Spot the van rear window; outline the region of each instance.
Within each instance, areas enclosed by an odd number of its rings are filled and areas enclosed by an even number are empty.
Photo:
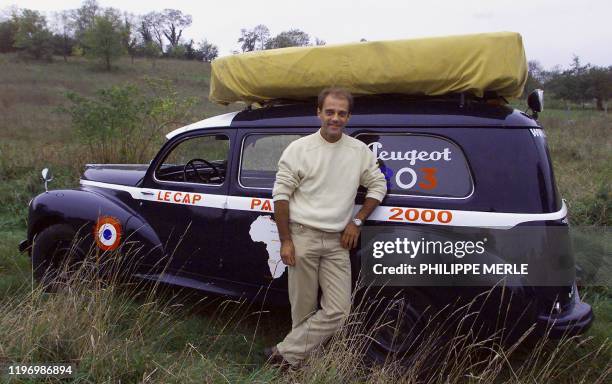
[[[454,198],[464,198],[470,195],[473,189],[473,181],[464,155],[460,148],[452,142],[444,138],[434,136],[413,134],[368,134],[358,134],[356,137],[366,144],[376,155],[379,165],[387,180],[388,194]]]

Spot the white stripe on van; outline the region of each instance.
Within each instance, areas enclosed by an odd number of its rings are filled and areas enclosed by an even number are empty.
[[[80,180],[80,185],[124,191],[129,193],[133,199],[165,203],[198,206],[223,209],[226,208],[227,196],[223,195],[208,194],[180,191],[153,189],[136,187],[86,180]]]
[[[386,206],[380,206],[369,216],[368,221],[374,221],[444,225],[449,226],[495,228],[508,229],[525,222],[558,220],[567,217],[567,208],[564,201],[561,208],[558,212],[537,214],[529,213],[509,213],[418,208]],[[143,188],[85,180],[81,180],[81,185],[124,191],[129,193],[133,199],[173,204],[191,205],[214,208],[261,212],[262,213],[273,213],[273,203],[272,199],[237,196],[232,196]],[[355,213],[362,207],[355,205]]]
[[[205,119],[180,128],[178,128],[168,133],[165,137],[169,140],[179,134],[189,131],[202,128],[206,128],[229,127],[234,118],[239,112],[232,112],[224,114]]]

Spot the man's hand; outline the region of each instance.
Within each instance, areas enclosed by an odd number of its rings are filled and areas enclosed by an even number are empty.
[[[290,266],[295,265],[295,251],[291,236],[289,225],[289,202],[285,200],[274,201],[274,216],[278,231],[281,244],[280,256],[284,264]]]
[[[349,222],[345,228],[342,235],[341,240],[341,244],[343,248],[347,249],[351,249],[356,247],[357,243],[360,233],[360,228],[356,226],[353,222]]]
[[[281,242],[281,248],[280,252],[281,258],[284,264],[290,266],[294,266],[295,264],[295,251],[294,246],[292,240],[285,240]]]

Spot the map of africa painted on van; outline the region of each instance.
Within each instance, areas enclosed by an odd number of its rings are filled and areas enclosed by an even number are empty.
[[[260,216],[251,224],[249,234],[253,242],[263,242],[265,243],[268,256],[268,265],[271,274],[274,279],[281,277],[287,267],[282,261],[280,255],[280,250],[281,246],[276,225],[270,216]]]

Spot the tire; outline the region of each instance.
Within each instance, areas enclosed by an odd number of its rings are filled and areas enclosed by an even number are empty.
[[[84,253],[75,241],[76,232],[70,225],[64,224],[55,224],[46,228],[35,236],[32,251],[32,260],[33,276],[35,280],[48,290],[55,290],[69,279],[70,267],[74,266],[76,262],[83,259]]]
[[[370,339],[365,355],[366,363],[370,365],[381,365],[392,362],[396,363],[405,369],[416,368],[422,374],[438,365],[444,346],[447,342],[446,331],[440,329],[439,319],[440,315],[431,301],[423,294],[415,290],[410,290],[401,296],[374,300],[369,303],[372,311],[367,320]]]

